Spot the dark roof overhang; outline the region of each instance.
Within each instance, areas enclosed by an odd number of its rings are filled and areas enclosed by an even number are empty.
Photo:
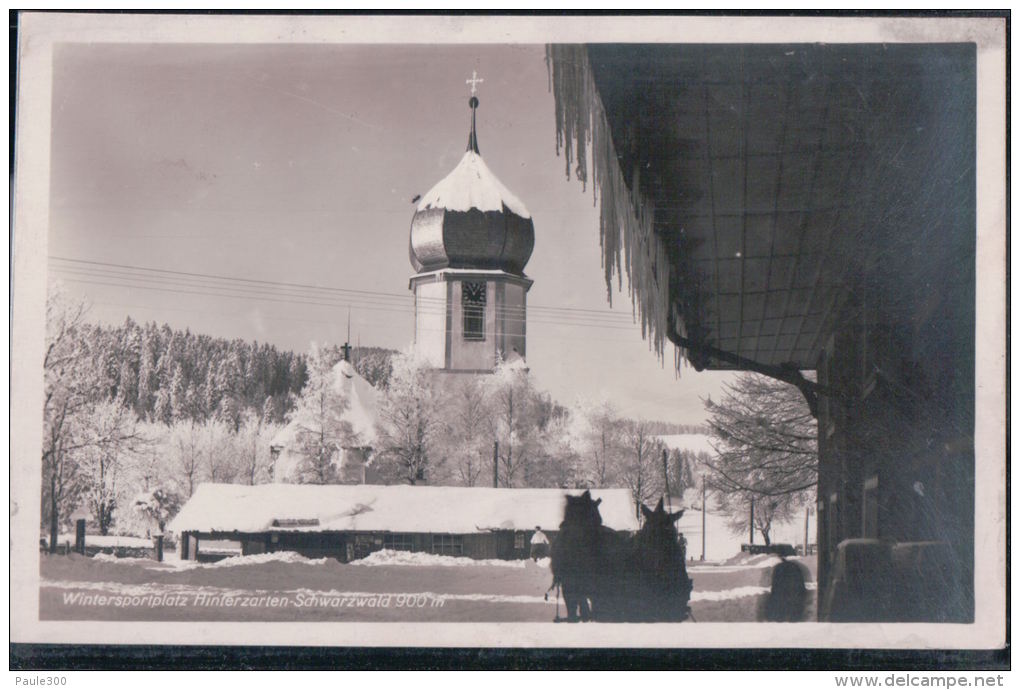
[[[884,313],[908,324],[932,291],[950,294],[953,284],[973,283],[975,220],[975,46],[971,44],[678,44],[549,45],[559,141],[566,150],[568,175],[573,165],[601,194],[601,230],[607,281],[626,270],[644,325],[659,349],[668,338],[696,368],[743,369],[742,361],[812,370],[842,310],[851,298],[882,300]],[[583,163],[589,134],[593,170]]]

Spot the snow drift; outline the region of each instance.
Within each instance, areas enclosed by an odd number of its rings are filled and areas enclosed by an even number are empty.
[[[460,567],[485,566],[495,567],[526,568],[526,561],[522,560],[476,559],[416,552],[398,551],[384,549],[373,553],[366,557],[351,563],[352,565],[373,566],[427,566]]]

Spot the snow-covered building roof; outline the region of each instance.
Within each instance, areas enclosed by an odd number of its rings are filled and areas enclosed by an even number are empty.
[[[581,491],[554,489],[523,489],[392,485],[325,485],[267,484],[261,485],[201,484],[167,528],[179,534],[186,531],[200,532],[335,531],[374,531],[465,534],[495,530],[533,530],[537,525],[546,530],[556,530],[562,520],[566,494],[580,495]],[[602,499],[599,509],[605,526],[619,530],[638,530],[639,526],[629,492],[625,489],[592,490],[592,497]]]
[[[349,361],[343,359],[333,367],[334,390],[348,402],[348,406],[342,415],[343,419],[350,423],[360,445],[372,446],[376,439],[376,423],[378,419],[379,392],[361,376],[357,372]],[[281,449],[293,444],[300,427],[315,430],[315,420],[293,420],[274,436],[270,443],[271,447]]]

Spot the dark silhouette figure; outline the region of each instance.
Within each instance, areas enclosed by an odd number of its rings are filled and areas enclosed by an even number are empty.
[[[774,622],[798,622],[804,620],[808,598],[806,586],[807,575],[805,567],[798,562],[786,560],[784,556],[782,562],[776,565],[772,571],[771,591],[765,601],[762,617],[765,621]]]

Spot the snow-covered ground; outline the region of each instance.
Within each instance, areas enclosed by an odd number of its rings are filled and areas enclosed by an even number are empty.
[[[114,548],[118,547],[127,548],[154,548],[154,541],[150,538],[130,536],[114,535],[95,535],[89,534],[85,536],[86,545],[102,548]],[[58,544],[68,543],[74,546],[76,539],[75,534],[61,534],[58,540]]]
[[[235,557],[209,564],[176,561],[161,563],[133,558],[62,556],[41,555],[40,613],[46,620],[371,621],[549,621],[557,614],[555,591],[546,599],[551,580],[547,562],[518,561],[511,566],[458,558],[429,556],[409,565],[405,556],[382,555],[374,565],[361,562],[343,564],[331,559],[307,559],[291,552]],[[691,566],[690,573],[695,585],[690,604],[698,621],[753,621],[768,589],[774,557],[739,557],[726,564]],[[802,560],[813,572],[814,558]]]
[[[93,559],[105,562],[111,562],[125,565],[130,564],[145,568],[163,570],[170,568],[178,570],[187,570],[199,568],[215,569],[254,565],[269,563],[297,563],[315,565],[320,565],[336,561],[327,558],[315,559],[308,559],[295,552],[284,551],[278,552],[259,554],[231,556],[218,561],[205,563],[189,560],[182,560],[174,556],[167,558],[162,562],[158,562],[152,559],[126,557],[122,558],[102,553],[96,555]]]
[[[384,549],[373,553],[366,557],[352,562],[353,565],[368,566],[431,566],[454,567],[498,567],[521,568],[526,567],[526,560],[476,559],[425,553],[389,550]]]

